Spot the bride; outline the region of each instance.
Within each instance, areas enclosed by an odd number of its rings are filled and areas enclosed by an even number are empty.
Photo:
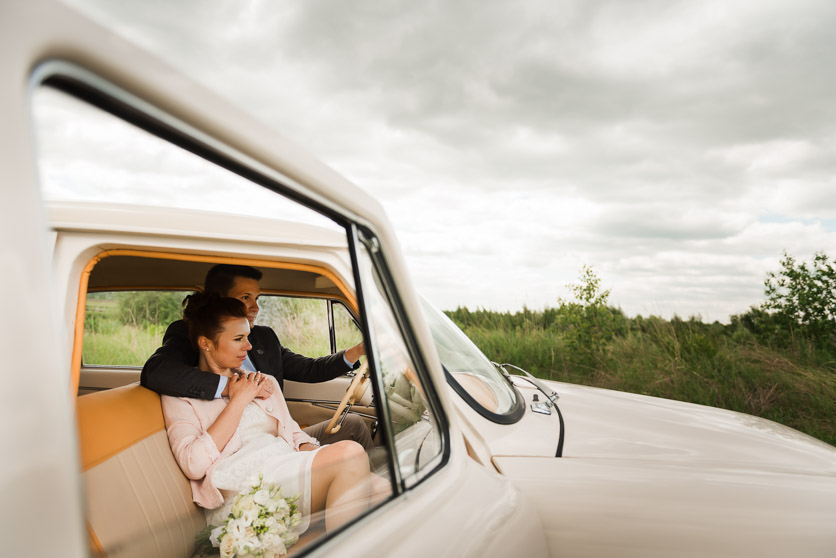
[[[368,508],[372,482],[368,458],[362,446],[352,441],[341,441],[321,448],[317,440],[307,435],[291,417],[277,381],[273,376],[240,370],[249,349],[248,335],[250,329],[244,304],[236,299],[196,293],[187,298],[184,315],[192,341],[199,350],[199,369],[229,377],[229,398],[207,400],[162,396],[162,405],[169,441],[178,465],[191,482],[194,502],[206,509],[207,523],[220,526],[226,518],[235,495],[258,483],[259,474],[265,481],[281,485],[284,497],[299,494],[298,504],[303,517],[300,532],[307,530],[312,513],[324,512],[326,530],[334,529]],[[272,383],[272,393],[268,399],[256,399],[263,381]]]

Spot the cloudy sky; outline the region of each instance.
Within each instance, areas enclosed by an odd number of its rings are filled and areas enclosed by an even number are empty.
[[[836,4],[827,0],[704,0],[563,0],[414,2],[268,1],[70,0],[90,16],[150,50],[255,115],[378,198],[396,228],[416,284],[436,305],[448,309],[461,305],[502,310],[555,306],[584,264],[592,266],[612,293],[609,301],[631,315],[692,316],[721,321],[762,301],[765,272],[777,269],[782,250],[804,260],[820,249],[836,257],[836,65]]]

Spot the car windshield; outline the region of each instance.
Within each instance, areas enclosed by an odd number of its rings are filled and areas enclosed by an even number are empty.
[[[437,351],[451,384],[475,410],[484,416],[500,422],[511,422],[506,418],[514,414],[514,422],[517,418],[517,411],[520,405],[517,392],[502,376],[493,364],[463,332],[443,313],[421,298],[423,309],[436,346]],[[503,418],[507,420],[497,420]]]

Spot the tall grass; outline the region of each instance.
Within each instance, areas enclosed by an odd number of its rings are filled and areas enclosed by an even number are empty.
[[[161,344],[166,329],[170,322],[178,318],[176,308],[187,293],[147,292],[93,293],[88,298],[82,357],[84,364],[142,366],[147,359]],[[260,299],[262,310],[256,323],[273,328],[284,346],[296,353],[313,357],[331,354],[326,300],[266,296]],[[338,349],[348,348],[362,340],[362,335],[352,322],[347,312],[334,310]]]
[[[543,378],[630,392],[724,408],[763,417],[787,425],[836,446],[836,360],[831,347],[800,338],[774,346],[759,342],[754,334],[739,325],[706,324],[696,320],[620,317],[621,323],[608,338],[588,345],[570,343],[558,310],[551,309],[541,312],[494,313],[482,310],[474,312],[461,308],[448,314],[492,360],[513,363]]]

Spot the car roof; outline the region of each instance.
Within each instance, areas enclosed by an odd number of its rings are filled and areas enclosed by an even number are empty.
[[[346,248],[346,234],[336,228],[332,229],[314,225],[286,220],[201,210],[113,203],[54,201],[47,204],[50,227],[57,232],[106,232],[249,242],[274,243],[326,248]]]

